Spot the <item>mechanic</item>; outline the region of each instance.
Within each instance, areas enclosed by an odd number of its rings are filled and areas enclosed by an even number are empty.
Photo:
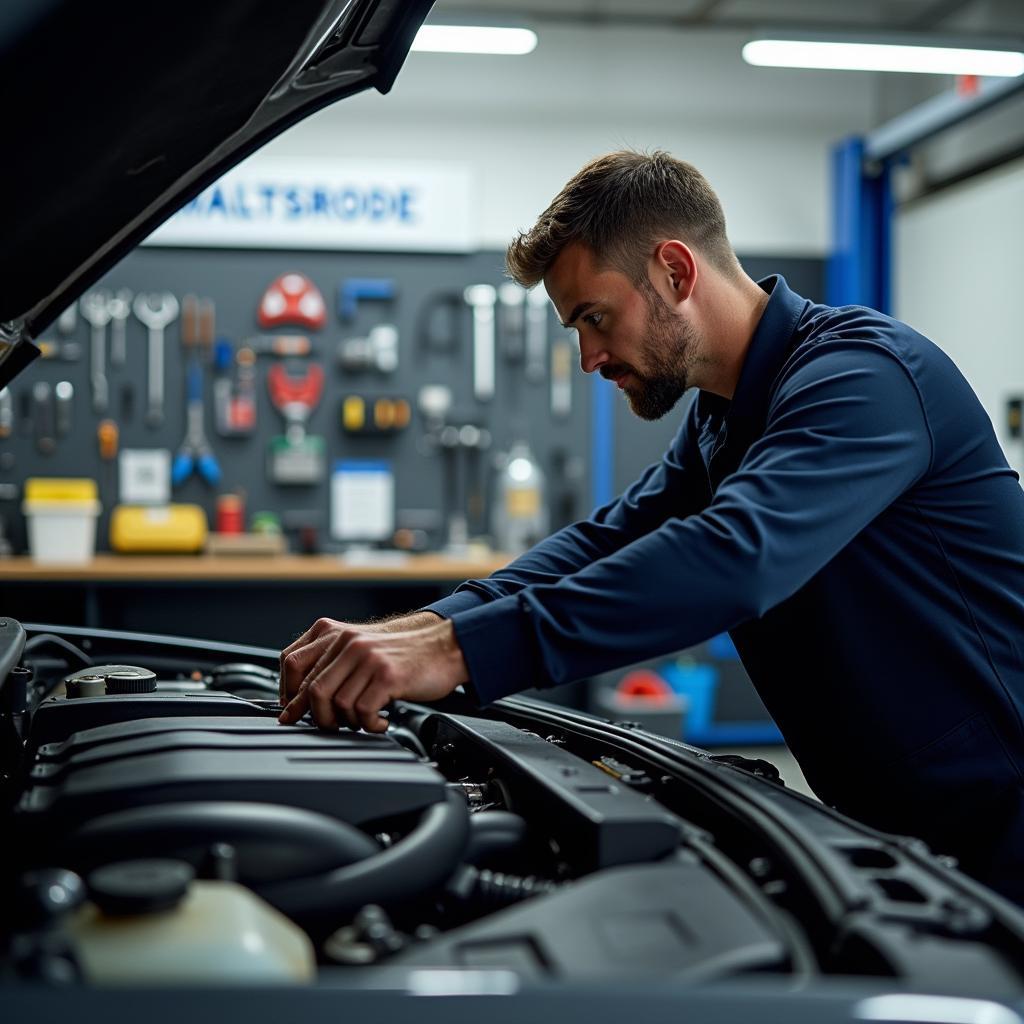
[[[756,283],[744,273],[729,244],[719,200],[697,169],[666,154],[623,151],[593,160],[572,178],[531,229],[513,240],[506,256],[511,277],[527,288],[542,280],[562,322],[578,331],[582,369],[616,381],[636,414],[650,420],[666,415],[690,386],[698,389],[666,454],[616,500],[551,536],[487,579],[464,582],[453,595],[413,614],[381,623],[357,625],[322,618],[282,653],[282,723],[294,723],[308,710],[321,727],[387,728],[379,712],[396,697],[429,702],[463,684],[480,704],[535,685],[557,685],[682,649],[729,630],[750,677],[813,788],[824,802],[877,828],[918,836],[1009,896],[1024,904],[1024,494],[973,391],[943,351],[908,326],[867,308],[818,306],[794,293],[780,276]],[[950,239],[946,287],[956,289],[959,252]]]

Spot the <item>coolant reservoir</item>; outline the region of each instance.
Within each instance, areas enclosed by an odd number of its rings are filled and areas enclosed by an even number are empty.
[[[86,980],[94,984],[124,985],[178,983],[221,984],[281,984],[310,982],[315,974],[315,952],[305,933],[248,889],[233,882],[193,880],[191,868],[180,861],[130,861],[100,869],[88,878],[92,899],[71,916],[67,926]]]

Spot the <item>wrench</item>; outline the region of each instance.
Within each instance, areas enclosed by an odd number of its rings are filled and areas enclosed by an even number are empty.
[[[496,289],[490,284],[469,285],[464,291],[464,300],[473,310],[473,387],[474,397],[480,401],[488,401],[493,397],[495,389],[495,306],[497,295]]]
[[[86,293],[81,300],[81,313],[91,327],[90,377],[93,395],[93,408],[96,413],[101,414],[106,412],[109,404],[108,384],[106,374],[105,329],[110,319],[109,303],[111,298],[109,290],[97,290]]]
[[[136,316],[148,329],[147,411],[146,422],[154,428],[162,423],[164,414],[164,330],[178,315],[179,307],[177,299],[169,292],[157,293],[140,293],[135,296],[133,307]]]
[[[111,298],[108,303],[108,309],[111,319],[111,343],[110,356],[112,365],[123,366],[126,360],[126,323],[131,311],[132,292],[127,289],[119,289]]]

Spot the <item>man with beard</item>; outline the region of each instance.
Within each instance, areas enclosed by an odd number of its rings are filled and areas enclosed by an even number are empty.
[[[527,686],[559,684],[685,648],[728,629],[754,684],[818,795],[829,804],[884,829],[917,834],[1014,898],[1024,901],[1024,719],[1024,494],[998,446],[990,421],[966,381],[937,347],[906,325],[867,308],[820,306],[796,295],[779,276],[755,283],[744,273],[728,241],[719,200],[698,170],[663,153],[619,152],[594,160],[576,175],[508,252],[509,273],[527,288],[542,280],[563,324],[579,333],[582,369],[616,381],[637,415],[652,420],[669,413],[689,386],[698,389],[665,456],[616,500],[558,532],[488,579],[467,581],[451,596],[409,616],[361,627],[323,618],[282,653],[282,722],[294,722],[309,709],[318,725],[386,729],[378,713],[392,699],[433,700],[462,684],[483,704]]]

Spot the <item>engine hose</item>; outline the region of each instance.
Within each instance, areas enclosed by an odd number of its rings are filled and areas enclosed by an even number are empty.
[[[336,921],[368,904],[391,906],[421,895],[443,884],[456,869],[466,848],[469,832],[469,811],[461,795],[448,791],[444,800],[428,808],[414,830],[389,848],[365,860],[319,875],[258,886],[258,893],[281,912],[304,925],[315,925]]]
[[[472,904],[481,911],[499,909],[539,895],[549,894],[560,887],[558,883],[533,876],[517,876],[463,865],[448,885],[447,891],[461,903]]]
[[[213,843],[229,843],[237,850],[239,880],[250,887],[333,870],[377,855],[380,846],[354,826],[313,811],[276,805],[222,801],[194,801],[112,812],[86,823],[70,836],[63,851],[65,862],[72,866],[90,868],[109,861],[111,851],[116,850],[121,858],[172,857],[187,860],[198,868]]]

